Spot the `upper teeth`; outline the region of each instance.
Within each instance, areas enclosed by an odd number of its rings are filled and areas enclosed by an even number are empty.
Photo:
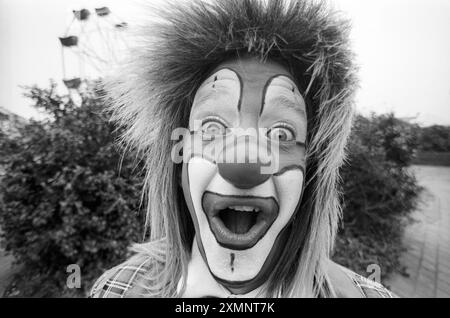
[[[251,211],[258,212],[261,210],[259,208],[250,206],[231,206],[228,208],[235,210],[240,211],[253,212]]]

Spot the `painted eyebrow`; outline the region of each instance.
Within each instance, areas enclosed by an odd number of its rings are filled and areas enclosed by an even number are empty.
[[[294,93],[296,87],[298,91],[298,89],[296,84],[292,77],[288,75],[282,74],[278,74],[273,76],[272,76],[266,83],[264,87],[262,99],[261,107],[259,115],[261,116],[264,110],[267,99],[267,92],[269,88],[272,84],[274,80],[279,79],[285,82],[289,87],[284,86],[280,84],[275,84],[275,86],[283,87],[284,88]],[[286,106],[294,106],[291,104],[297,104],[292,101],[288,100],[289,99],[285,97],[285,101],[288,105]]]
[[[226,70],[232,72],[240,82],[240,78],[236,71],[228,67],[222,67],[216,70],[210,75],[207,78],[200,86],[198,89],[198,90],[202,88],[207,85],[212,84],[217,81],[226,80],[235,80],[232,78],[219,78],[219,73],[222,71]]]
[[[302,116],[306,118],[306,113],[304,109],[297,103],[291,99],[285,96],[281,95],[282,96],[277,96],[265,102],[267,103],[268,101],[272,103],[280,104],[280,105],[293,110],[300,114]]]
[[[240,76],[236,71],[229,67],[223,67],[218,69],[208,77],[208,78],[203,84],[202,83],[198,89],[198,91],[199,91],[205,88],[210,85],[214,85],[215,82],[220,81],[237,81],[239,84],[240,90],[238,103],[237,107],[239,112],[241,106],[243,89],[243,84],[242,80]],[[208,91],[204,97],[200,98],[196,104],[198,104],[197,108],[203,106],[204,102],[211,98],[212,96],[215,92],[211,91]],[[218,73],[219,73],[224,70],[227,70],[231,72],[237,77],[235,78],[237,79],[231,78],[218,78]],[[226,91],[223,87],[223,91],[225,91],[226,93]],[[213,79],[209,81],[208,80],[208,79]]]
[[[212,98],[218,93],[221,94],[219,93],[229,92],[224,88],[216,88],[215,87],[216,91],[212,90],[209,90],[196,100],[196,108],[203,106],[203,104],[207,101],[216,98]],[[205,88],[207,87],[203,87],[203,89]],[[209,84],[211,84],[210,82]]]

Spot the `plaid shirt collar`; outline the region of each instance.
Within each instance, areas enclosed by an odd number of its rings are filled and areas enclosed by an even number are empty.
[[[138,279],[149,271],[152,263],[148,255],[144,254],[137,254],[127,261],[105,272],[96,282],[91,290],[90,297],[97,298],[113,298],[134,297],[143,296],[132,292],[140,280]],[[185,297],[202,297],[206,296],[221,297],[232,297],[231,293],[215,281],[211,274],[204,263],[200,255],[193,256],[189,265],[186,287],[182,296]],[[345,276],[352,286],[345,287],[334,279],[334,286],[341,290],[337,297],[356,297],[379,298],[395,298],[396,296],[380,284],[368,279],[349,270],[339,265],[340,269],[340,273]],[[238,297],[258,297],[258,290],[245,295],[241,295]],[[357,290],[357,296],[352,296],[349,292],[349,288]],[[193,249],[193,255],[200,254]],[[181,283],[179,283],[179,292],[181,292]]]

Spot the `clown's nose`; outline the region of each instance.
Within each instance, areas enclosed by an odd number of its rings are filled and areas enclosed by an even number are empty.
[[[219,174],[226,180],[238,188],[245,189],[249,189],[257,186],[263,183],[270,178],[271,174],[265,174],[261,173],[261,168],[264,166],[260,163],[219,163],[218,166]]]

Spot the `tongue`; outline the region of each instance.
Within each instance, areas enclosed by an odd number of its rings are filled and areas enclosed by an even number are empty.
[[[255,223],[256,219],[256,213],[240,211],[238,211],[231,209],[225,209],[220,215],[223,222],[226,227],[232,232],[238,234],[246,234]]]

